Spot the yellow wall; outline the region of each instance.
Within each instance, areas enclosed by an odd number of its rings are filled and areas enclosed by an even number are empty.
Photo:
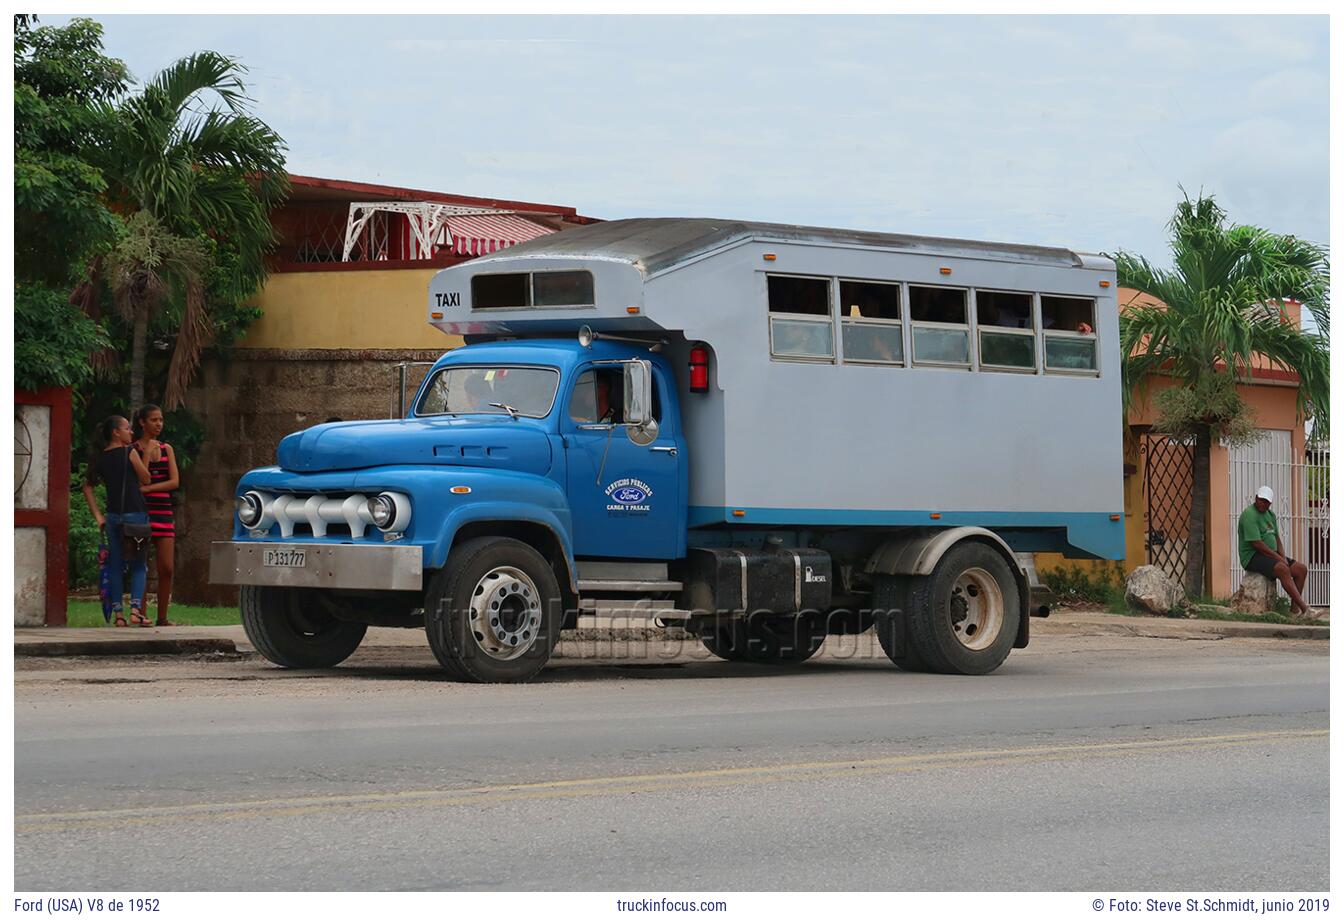
[[[428,324],[428,284],[437,269],[409,269],[288,272],[272,274],[253,302],[265,312],[250,328],[238,347],[298,349],[408,349],[447,350],[463,344],[460,337],[445,335]]]

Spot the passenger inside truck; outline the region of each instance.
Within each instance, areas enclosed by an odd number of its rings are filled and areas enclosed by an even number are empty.
[[[569,409],[571,420],[581,424],[618,424],[623,422],[621,408],[623,404],[621,393],[622,374],[619,370],[604,368],[585,370],[576,383]]]

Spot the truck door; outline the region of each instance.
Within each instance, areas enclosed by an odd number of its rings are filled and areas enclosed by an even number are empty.
[[[575,556],[674,559],[681,554],[685,524],[681,469],[683,446],[677,421],[665,407],[674,405],[667,397],[667,375],[654,368],[654,417],[659,423],[659,434],[651,444],[634,444],[623,427],[623,370],[620,364],[599,364],[580,369],[568,394],[567,410],[560,423],[567,448],[567,487],[574,532]]]

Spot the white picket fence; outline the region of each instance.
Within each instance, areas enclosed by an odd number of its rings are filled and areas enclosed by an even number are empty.
[[[1308,576],[1304,597],[1312,607],[1328,608],[1330,603],[1329,574],[1329,447],[1325,446],[1307,448],[1306,456],[1294,455],[1290,431],[1266,430],[1262,439],[1252,445],[1232,450],[1229,457],[1229,518],[1232,552],[1230,575],[1233,591],[1240,583],[1245,571],[1239,564],[1237,527],[1240,514],[1253,501],[1255,492],[1261,485],[1269,485],[1275,492],[1274,511],[1280,525],[1285,554],[1308,565]]]

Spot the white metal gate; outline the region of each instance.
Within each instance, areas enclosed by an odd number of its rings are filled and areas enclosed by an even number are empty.
[[[1308,577],[1304,598],[1313,607],[1329,608],[1329,509],[1328,502],[1329,446],[1309,447],[1305,457],[1294,455],[1290,430],[1264,430],[1262,439],[1249,446],[1233,449],[1229,456],[1229,508],[1231,544],[1231,584],[1235,590],[1244,575],[1239,559],[1237,526],[1240,514],[1253,501],[1255,492],[1261,485],[1269,485],[1275,492],[1274,511],[1280,525],[1285,554],[1308,565]]]

